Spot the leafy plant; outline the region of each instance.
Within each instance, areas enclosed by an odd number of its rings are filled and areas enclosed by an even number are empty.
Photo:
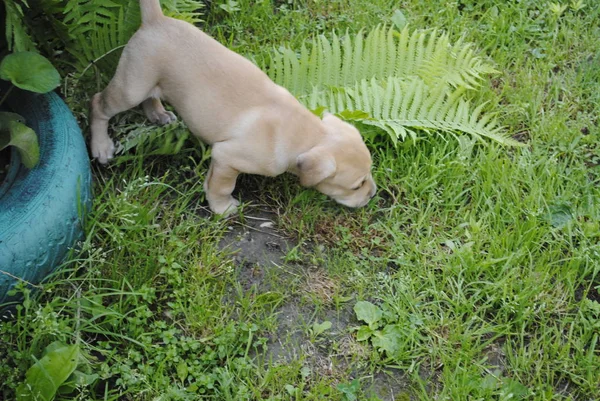
[[[126,155],[131,149],[137,149],[138,152],[146,156],[157,155],[172,155],[180,152],[187,140],[190,139],[190,133],[183,122],[179,121],[175,123],[162,126],[156,126],[139,123],[135,123],[123,125],[122,128],[126,133],[120,140],[117,146],[116,154]],[[199,147],[206,148],[201,143]],[[127,159],[127,155],[123,159]]]
[[[46,93],[56,88],[60,83],[60,76],[58,72],[46,58],[34,52],[20,52],[11,54],[5,57],[0,65],[0,78],[9,81],[14,85],[22,89],[38,93]]]
[[[332,327],[332,322],[330,321],[325,321],[321,323],[314,322],[310,329],[309,328],[309,333],[312,341],[315,342],[317,341],[319,336],[324,333]]]
[[[9,81],[15,86],[22,89],[38,93],[46,93],[56,88],[61,81],[58,72],[46,58],[34,52],[20,52],[7,55],[0,64],[0,78]],[[24,118],[17,114],[8,112],[0,112],[0,150],[10,146],[15,146],[19,151],[22,163],[29,168],[33,168],[39,160],[39,146],[35,132],[24,124]],[[5,92],[0,101],[0,106],[13,88],[11,85]]]
[[[452,133],[463,132],[478,138],[486,137],[507,145],[519,145],[516,141],[510,139],[491,114],[482,114],[485,103],[472,108],[468,94],[480,87],[484,76],[497,72],[477,56],[471,46],[461,41],[451,44],[446,34],[439,35],[437,31],[416,30],[411,33],[406,26],[401,32],[379,25],[367,34],[361,32],[353,37],[347,34],[341,38],[334,33],[331,41],[324,36],[317,37],[309,48],[303,45],[298,54],[289,47],[274,51],[265,69],[273,80],[290,90],[300,101],[313,110],[326,108],[344,118],[377,127],[387,132],[394,143],[409,136],[416,138],[419,131]]]
[[[78,366],[89,367],[77,344],[69,345],[63,343],[59,341],[55,341],[45,348],[43,357],[35,362],[33,366],[27,371],[25,380],[16,390],[17,401],[32,401],[37,400],[52,401],[57,393],[63,393],[67,394],[73,391],[76,385],[90,385],[98,378],[98,374],[88,374],[78,370]]]
[[[418,332],[418,325],[413,322],[396,322],[391,319],[384,319],[384,314],[381,308],[367,301],[360,301],[355,304],[354,310],[358,319],[363,321],[368,324],[359,328],[357,334],[357,341],[370,341],[377,350],[391,359],[398,359],[403,357],[413,346],[415,339],[419,337]]]
[[[360,384],[358,379],[354,379],[351,383],[348,384],[344,383],[338,384],[337,388],[343,395],[343,399],[346,401],[357,401],[357,394],[360,389]]]
[[[0,151],[10,146],[14,146],[18,151],[20,155],[22,163],[28,168],[33,168],[37,163],[39,159],[39,144],[35,132],[24,124],[24,119],[19,115],[15,113],[5,112],[0,112]]]

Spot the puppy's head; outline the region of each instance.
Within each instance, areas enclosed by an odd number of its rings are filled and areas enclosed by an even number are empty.
[[[360,134],[356,128],[331,114],[326,114],[322,121],[326,134],[318,145],[297,157],[297,168],[301,184],[308,187],[314,187],[319,191],[329,196],[339,203],[349,207],[363,207],[373,197],[376,191],[376,185],[371,174],[371,168],[372,162],[370,154]]]

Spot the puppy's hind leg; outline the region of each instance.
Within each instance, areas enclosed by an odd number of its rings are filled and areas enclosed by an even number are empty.
[[[146,99],[142,104],[144,111],[148,119],[153,123],[161,125],[165,125],[173,122],[177,120],[177,118],[174,113],[166,110],[162,104],[159,98],[155,97],[151,97]]]
[[[94,95],[91,102],[91,154],[103,165],[113,158],[115,147],[108,133],[108,123],[110,118],[119,113],[137,106],[147,98],[158,80],[152,70],[141,68],[144,64],[134,62],[124,54],[121,59],[114,77],[103,91]]]

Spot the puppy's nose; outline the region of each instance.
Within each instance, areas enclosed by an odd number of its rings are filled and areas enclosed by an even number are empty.
[[[373,198],[375,195],[377,191],[377,190],[376,186],[373,186],[373,187],[370,194],[370,198]]]

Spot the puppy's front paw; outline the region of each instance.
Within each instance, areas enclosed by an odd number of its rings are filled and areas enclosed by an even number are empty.
[[[164,125],[169,124],[176,121],[178,119],[177,118],[174,113],[173,113],[169,111],[159,111],[153,110],[148,116],[149,120],[153,123],[160,125]]]
[[[93,158],[97,159],[98,163],[105,164],[114,157],[115,147],[114,143],[110,138],[106,137],[99,140],[92,139],[91,146],[91,150]]]
[[[211,210],[216,214],[224,215],[222,216],[225,217],[235,214],[240,203],[240,202],[232,197],[229,197],[227,200],[219,202],[213,201],[214,202],[209,201],[209,205]]]

